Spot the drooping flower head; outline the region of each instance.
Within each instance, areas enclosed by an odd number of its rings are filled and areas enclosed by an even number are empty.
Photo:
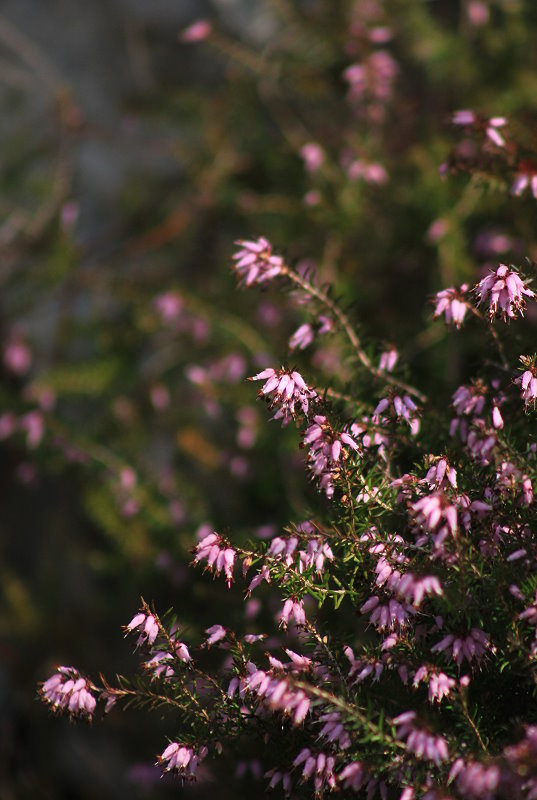
[[[523,314],[526,304],[525,297],[534,298],[535,294],[520,277],[517,271],[508,267],[504,264],[500,264],[496,271],[492,272],[478,283],[474,290],[478,299],[478,304],[489,302],[489,316],[492,322],[499,315],[504,321],[508,319],[515,319],[518,313]]]
[[[91,721],[96,705],[96,700],[92,693],[91,683],[85,678],[73,667],[60,666],[55,674],[42,684],[40,691],[42,699],[51,706],[53,710],[60,713],[65,712],[73,719],[85,718]]]
[[[281,273],[283,265],[283,258],[272,254],[272,245],[263,236],[256,241],[239,240],[235,243],[241,248],[232,258],[235,262],[233,268],[241,284],[249,286],[255,283],[262,284],[271,280]]]

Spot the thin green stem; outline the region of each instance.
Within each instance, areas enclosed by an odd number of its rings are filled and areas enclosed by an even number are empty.
[[[427,401],[427,397],[416,388],[402,381],[386,372],[375,367],[364,350],[359,337],[346,314],[342,310],[323,290],[316,287],[310,282],[303,278],[285,264],[281,269],[282,274],[308,294],[329,309],[345,334],[360,362],[373,376],[416,397],[422,403]]]

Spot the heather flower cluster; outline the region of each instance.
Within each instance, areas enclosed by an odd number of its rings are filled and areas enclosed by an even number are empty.
[[[288,342],[303,367],[266,368],[248,380],[263,382],[257,396],[265,401],[272,419],[291,429],[273,431],[304,452],[304,483],[294,492],[309,512],[297,522],[251,530],[247,544],[231,530],[225,537],[208,526],[200,528],[191,563],[219,580],[231,603],[242,589],[246,607],[237,615],[217,611],[209,626],[183,630],[171,613],[162,615],[145,603],[123,630],[135,643],[142,679],[92,682],[72,667],[62,667],[40,687],[41,697],[53,711],[91,721],[99,699],[110,709],[124,702],[168,706],[174,720],[169,743],[156,758],[161,770],[186,783],[211,772],[220,756],[231,759],[236,749],[255,753],[249,763],[241,753],[240,775],[246,771],[286,797],[341,796],[407,800],[528,800],[537,796],[535,671],[537,616],[534,570],[537,546],[534,494],[537,449],[531,414],[537,398],[537,355],[520,355],[522,333],[512,336],[515,323],[535,295],[517,269],[501,263],[473,285],[444,289],[436,295],[434,316],[459,329],[471,314],[483,328],[487,356],[472,379],[452,388],[451,402],[427,396],[408,379],[396,344],[382,350],[365,344],[354,319],[310,273],[287,263],[266,238],[240,242],[232,265],[241,285],[257,290],[277,277],[310,316]],[[344,72],[355,111],[372,94],[379,122],[390,100],[397,68],[388,51],[377,50]],[[485,141],[487,152],[506,149],[503,117],[484,119],[472,111],[460,111],[452,122]],[[304,352],[325,332],[340,346],[342,374],[329,379]],[[192,366],[187,375],[193,385],[206,387],[209,380],[247,374],[243,364],[229,364],[207,371]],[[324,151],[312,142],[300,151],[309,174],[324,165]],[[160,297],[157,311],[164,320],[177,319],[182,307],[177,297]],[[355,40],[375,45],[387,41],[379,26],[355,28]],[[123,490],[134,492],[136,474],[123,471]],[[249,448],[256,442],[246,431]]]

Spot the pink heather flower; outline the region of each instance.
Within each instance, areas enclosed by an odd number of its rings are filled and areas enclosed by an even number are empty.
[[[20,377],[26,374],[30,368],[32,361],[32,352],[26,343],[19,336],[15,336],[4,346],[3,358],[4,364],[7,370],[17,376]]]
[[[452,504],[443,492],[435,492],[411,504],[412,510],[416,516],[416,520],[424,529],[430,533],[437,531],[441,528],[445,527],[452,536],[455,536],[458,530],[458,513],[457,506]]]
[[[491,321],[499,315],[505,322],[509,318],[514,320],[519,312],[522,316],[526,304],[524,296],[534,298],[535,294],[521,279],[517,271],[511,269],[504,264],[500,264],[496,271],[491,273],[478,283],[474,290],[478,298],[478,305],[484,302],[489,302],[489,316]]]
[[[154,300],[153,304],[156,310],[164,322],[169,322],[176,320],[179,316],[183,307],[183,301],[178,293],[171,291],[157,296]]]
[[[97,703],[91,692],[92,687],[89,681],[81,676],[77,669],[72,667],[60,666],[55,674],[42,684],[40,691],[42,699],[51,706],[54,711],[67,713],[72,719],[85,718],[91,721]]]
[[[398,738],[406,740],[407,749],[413,753],[419,759],[430,760],[438,766],[444,761],[449,760],[449,753],[446,740],[440,736],[435,736],[431,734],[426,730],[415,726],[416,713],[412,711],[407,711],[393,719],[393,724],[396,725]]]
[[[358,792],[364,785],[369,777],[366,769],[362,763],[358,761],[355,761],[347,764],[337,776],[339,782],[342,783],[344,789],[351,789],[355,792]]]
[[[468,289],[468,284],[462,284],[459,289],[449,288],[441,291],[436,294],[433,301],[435,304],[434,318],[444,315],[446,324],[450,325],[452,324],[458,329],[461,327],[469,307],[467,301],[463,298]]]
[[[379,186],[384,185],[388,182],[389,178],[387,171],[380,163],[372,162],[369,163],[361,159],[357,159],[350,164],[347,169],[347,173],[350,180],[354,181],[362,178],[367,184]]]
[[[324,491],[329,499],[333,497],[335,490],[334,481],[339,474],[341,466],[348,456],[348,448],[358,452],[359,447],[355,440],[347,431],[335,432],[324,415],[316,415],[304,434],[303,445],[309,447],[308,456],[308,466],[318,484],[319,490]]]
[[[215,644],[220,641],[226,637],[227,633],[226,629],[222,626],[218,624],[215,624],[204,631],[209,635],[205,643],[207,647]]]
[[[487,765],[476,762],[465,762],[461,757],[454,762],[449,774],[448,782],[456,780],[456,786],[462,797],[472,800],[489,800],[495,795],[495,790],[499,787],[501,776],[499,767],[495,765]]]
[[[281,419],[283,427],[296,417],[297,406],[304,415],[308,415],[310,404],[316,400],[318,396],[315,391],[307,386],[299,372],[282,369],[278,371],[268,368],[248,380],[265,380],[265,384],[259,392],[259,397],[266,397],[269,402],[270,408],[277,406],[277,410],[272,419]]]
[[[236,553],[232,548],[226,546],[222,538],[219,534],[213,532],[204,537],[194,549],[194,562],[200,562],[206,559],[207,563],[206,569],[214,570],[215,575],[219,575],[223,569],[229,587],[233,579],[233,570]]]
[[[339,749],[344,750],[351,746],[351,739],[349,734],[345,729],[341,721],[340,713],[336,711],[325,714],[319,717],[319,722],[324,725],[319,733],[319,738],[324,737],[330,742],[336,742]]]
[[[209,20],[201,19],[195,22],[181,32],[179,36],[180,41],[184,43],[196,43],[204,40],[208,38],[212,31],[212,26]]]
[[[530,368],[525,370],[518,378],[514,379],[514,383],[520,385],[522,390],[522,398],[524,401],[526,410],[531,403],[535,407],[537,399],[537,379],[534,368],[530,365]]]
[[[420,428],[419,411],[413,400],[407,395],[402,396],[397,395],[381,399],[377,405],[373,414],[372,420],[376,425],[382,421],[380,416],[390,409],[392,414],[398,419],[404,420],[409,426],[412,435],[416,435]]]
[[[138,629],[140,633],[140,635],[137,641],[137,647],[145,644],[152,645],[155,641],[159,632],[159,628],[156,618],[152,615],[147,615],[142,612],[136,614],[127,626],[123,629],[128,633]]]
[[[490,10],[486,2],[482,0],[470,0],[466,9],[468,21],[475,27],[481,27],[487,24],[490,18]]]
[[[460,666],[464,658],[470,663],[474,660],[478,661],[485,655],[487,650],[490,649],[490,639],[487,633],[473,627],[468,636],[462,637],[457,637],[453,634],[447,635],[431,648],[431,653],[442,652],[450,652],[451,657]]]
[[[164,651],[159,651],[143,664],[143,668],[151,675],[151,679],[163,678],[165,680],[169,680],[175,673],[174,669],[170,666],[169,662],[173,660],[172,654]]]
[[[397,350],[392,346],[391,348],[381,354],[379,361],[379,370],[390,372],[394,369],[399,357]]]
[[[533,170],[524,170],[516,175],[510,191],[514,196],[520,196],[525,190],[529,188],[534,198],[537,199],[537,171]]]
[[[322,165],[324,160],[324,151],[316,142],[308,142],[300,149],[300,154],[305,164],[306,170],[311,173],[317,172]]]
[[[282,627],[286,628],[291,617],[293,617],[296,624],[299,625],[304,625],[306,621],[306,618],[302,600],[296,601],[290,598],[288,598],[284,603],[282,610],[279,616],[279,622]]]
[[[299,754],[293,763],[294,768],[303,765],[302,774],[302,779],[306,780],[313,777],[315,794],[320,796],[325,788],[332,790],[336,789],[336,779],[334,775],[335,758],[322,752],[316,754],[305,747]]]
[[[192,747],[176,742],[168,745],[162,754],[157,757],[157,762],[162,768],[164,772],[172,772],[176,774],[183,780],[194,780],[195,778],[198,764],[208,753],[207,747],[203,746],[196,752]]]
[[[239,240],[235,243],[241,248],[232,258],[236,262],[233,266],[240,283],[249,286],[255,283],[262,284],[273,279],[282,272],[283,264],[283,257],[272,255],[272,246],[263,236],[256,241]]]
[[[507,121],[505,117],[493,117],[487,120],[479,117],[472,110],[462,110],[454,113],[452,117],[453,124],[468,127],[472,127],[484,131],[486,137],[498,147],[505,147],[505,140],[498,129],[506,125]]]
[[[310,323],[305,323],[296,330],[289,340],[289,348],[292,350],[298,349],[303,350],[307,348],[313,341],[315,337],[315,333]]]
[[[458,415],[479,415],[482,413],[485,403],[486,386],[479,381],[469,386],[465,385],[458,387],[453,396],[453,405]]]

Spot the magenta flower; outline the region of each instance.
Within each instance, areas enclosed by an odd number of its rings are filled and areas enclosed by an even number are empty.
[[[340,433],[333,430],[326,417],[322,415],[316,415],[305,432],[303,442],[304,446],[309,446],[308,459],[308,465],[318,485],[320,491],[324,491],[329,499],[333,497],[335,490],[334,481],[339,474],[341,467],[348,455],[348,448],[358,452],[359,447],[354,438],[346,430]]]
[[[507,123],[506,117],[492,117],[488,119],[484,119],[471,110],[461,110],[454,113],[452,118],[453,124],[468,127],[472,127],[483,132],[487,138],[491,141],[498,147],[505,147],[505,140],[498,129],[504,127]]]
[[[324,160],[324,151],[316,142],[308,142],[300,149],[300,155],[304,161],[306,170],[311,173],[317,172],[322,165]]]
[[[389,372],[393,370],[397,362],[399,356],[397,350],[393,346],[382,353],[379,360],[379,370]]]
[[[307,386],[299,372],[282,369],[278,371],[268,368],[248,380],[265,380],[265,384],[259,392],[259,396],[266,397],[271,409],[276,406],[277,410],[272,419],[281,419],[283,427],[291,421],[295,419],[297,411],[297,406],[304,415],[308,414],[311,403],[317,399],[317,393]]]
[[[293,350],[297,349],[304,350],[313,342],[315,335],[313,328],[310,323],[305,323],[296,330],[289,340],[289,348]]]
[[[227,546],[222,538],[219,534],[213,532],[204,537],[194,549],[194,562],[200,562],[207,559],[207,564],[206,569],[214,570],[215,575],[219,575],[223,569],[229,587],[233,579],[233,570],[236,553],[232,548]]]
[[[468,310],[468,302],[463,298],[468,289],[468,284],[462,284],[459,289],[449,288],[441,291],[436,294],[433,302],[435,303],[434,318],[444,315],[446,324],[450,325],[453,324],[458,330],[461,326]]]
[[[537,379],[534,366],[528,362],[527,364],[529,368],[524,371],[520,376],[514,379],[514,383],[521,385],[522,395],[525,405],[526,410],[531,403],[534,407],[537,400]],[[528,360],[521,356],[522,363],[526,363]]]
[[[440,736],[435,736],[431,734],[426,730],[415,726],[416,713],[413,711],[407,711],[395,718],[393,722],[397,729],[397,736],[402,739],[406,739],[406,743],[407,749],[413,753],[418,758],[433,761],[438,767],[444,761],[449,760],[449,753],[446,740]]]
[[[537,172],[533,170],[531,171],[522,171],[517,174],[511,187],[511,193],[516,196],[520,196],[527,188],[529,188],[534,198],[537,199]]]
[[[208,751],[207,747],[203,746],[196,752],[193,747],[176,742],[168,745],[162,754],[157,757],[157,762],[162,768],[164,772],[172,772],[177,775],[183,780],[195,780],[198,763],[207,755]]]
[[[283,266],[283,257],[272,255],[272,246],[263,236],[256,241],[246,241],[240,240],[235,243],[241,248],[232,258],[236,262],[233,267],[240,283],[249,286],[255,283],[262,284],[271,280],[281,274]]]
[[[342,784],[344,789],[351,789],[355,792],[358,792],[364,785],[367,781],[369,776],[366,769],[362,763],[358,761],[354,761],[347,764],[338,775],[338,781]]]
[[[488,765],[477,762],[464,762],[463,758],[458,758],[453,764],[449,774],[448,782],[455,780],[457,788],[461,795],[469,800],[488,800],[494,796],[495,790],[499,787],[501,776],[500,768],[496,764]]]
[[[282,627],[286,628],[291,617],[293,617],[296,624],[299,625],[304,625],[306,621],[306,618],[302,600],[296,601],[290,598],[288,598],[284,603],[282,610],[279,616],[279,622]]]
[[[514,320],[519,312],[522,316],[526,303],[524,296],[534,298],[535,294],[521,279],[518,272],[501,263],[495,272],[492,272],[478,283],[474,290],[478,298],[478,305],[485,302],[489,302],[489,316],[492,322],[498,315],[505,321],[509,318]]]
[[[210,21],[203,19],[199,19],[181,32],[179,36],[180,41],[184,43],[198,43],[208,38],[212,31],[212,25]]]
[[[205,643],[207,647],[215,644],[220,641],[226,637],[227,633],[226,629],[222,626],[218,624],[215,624],[204,631],[209,635]]]
[[[127,634],[139,628],[140,635],[137,641],[137,647],[145,644],[152,645],[155,641],[159,632],[159,628],[156,618],[152,615],[141,612],[136,615],[124,629]]]
[[[42,699],[51,706],[54,711],[67,713],[72,719],[85,718],[91,721],[97,703],[91,692],[93,685],[73,667],[59,666],[55,674],[42,684],[40,688],[40,694]]]
[[[464,658],[470,663],[473,661],[479,661],[491,647],[490,639],[487,633],[476,628],[472,628],[468,636],[458,637],[453,634],[448,634],[430,649],[432,653],[441,652],[449,653],[451,658],[460,666]]]

